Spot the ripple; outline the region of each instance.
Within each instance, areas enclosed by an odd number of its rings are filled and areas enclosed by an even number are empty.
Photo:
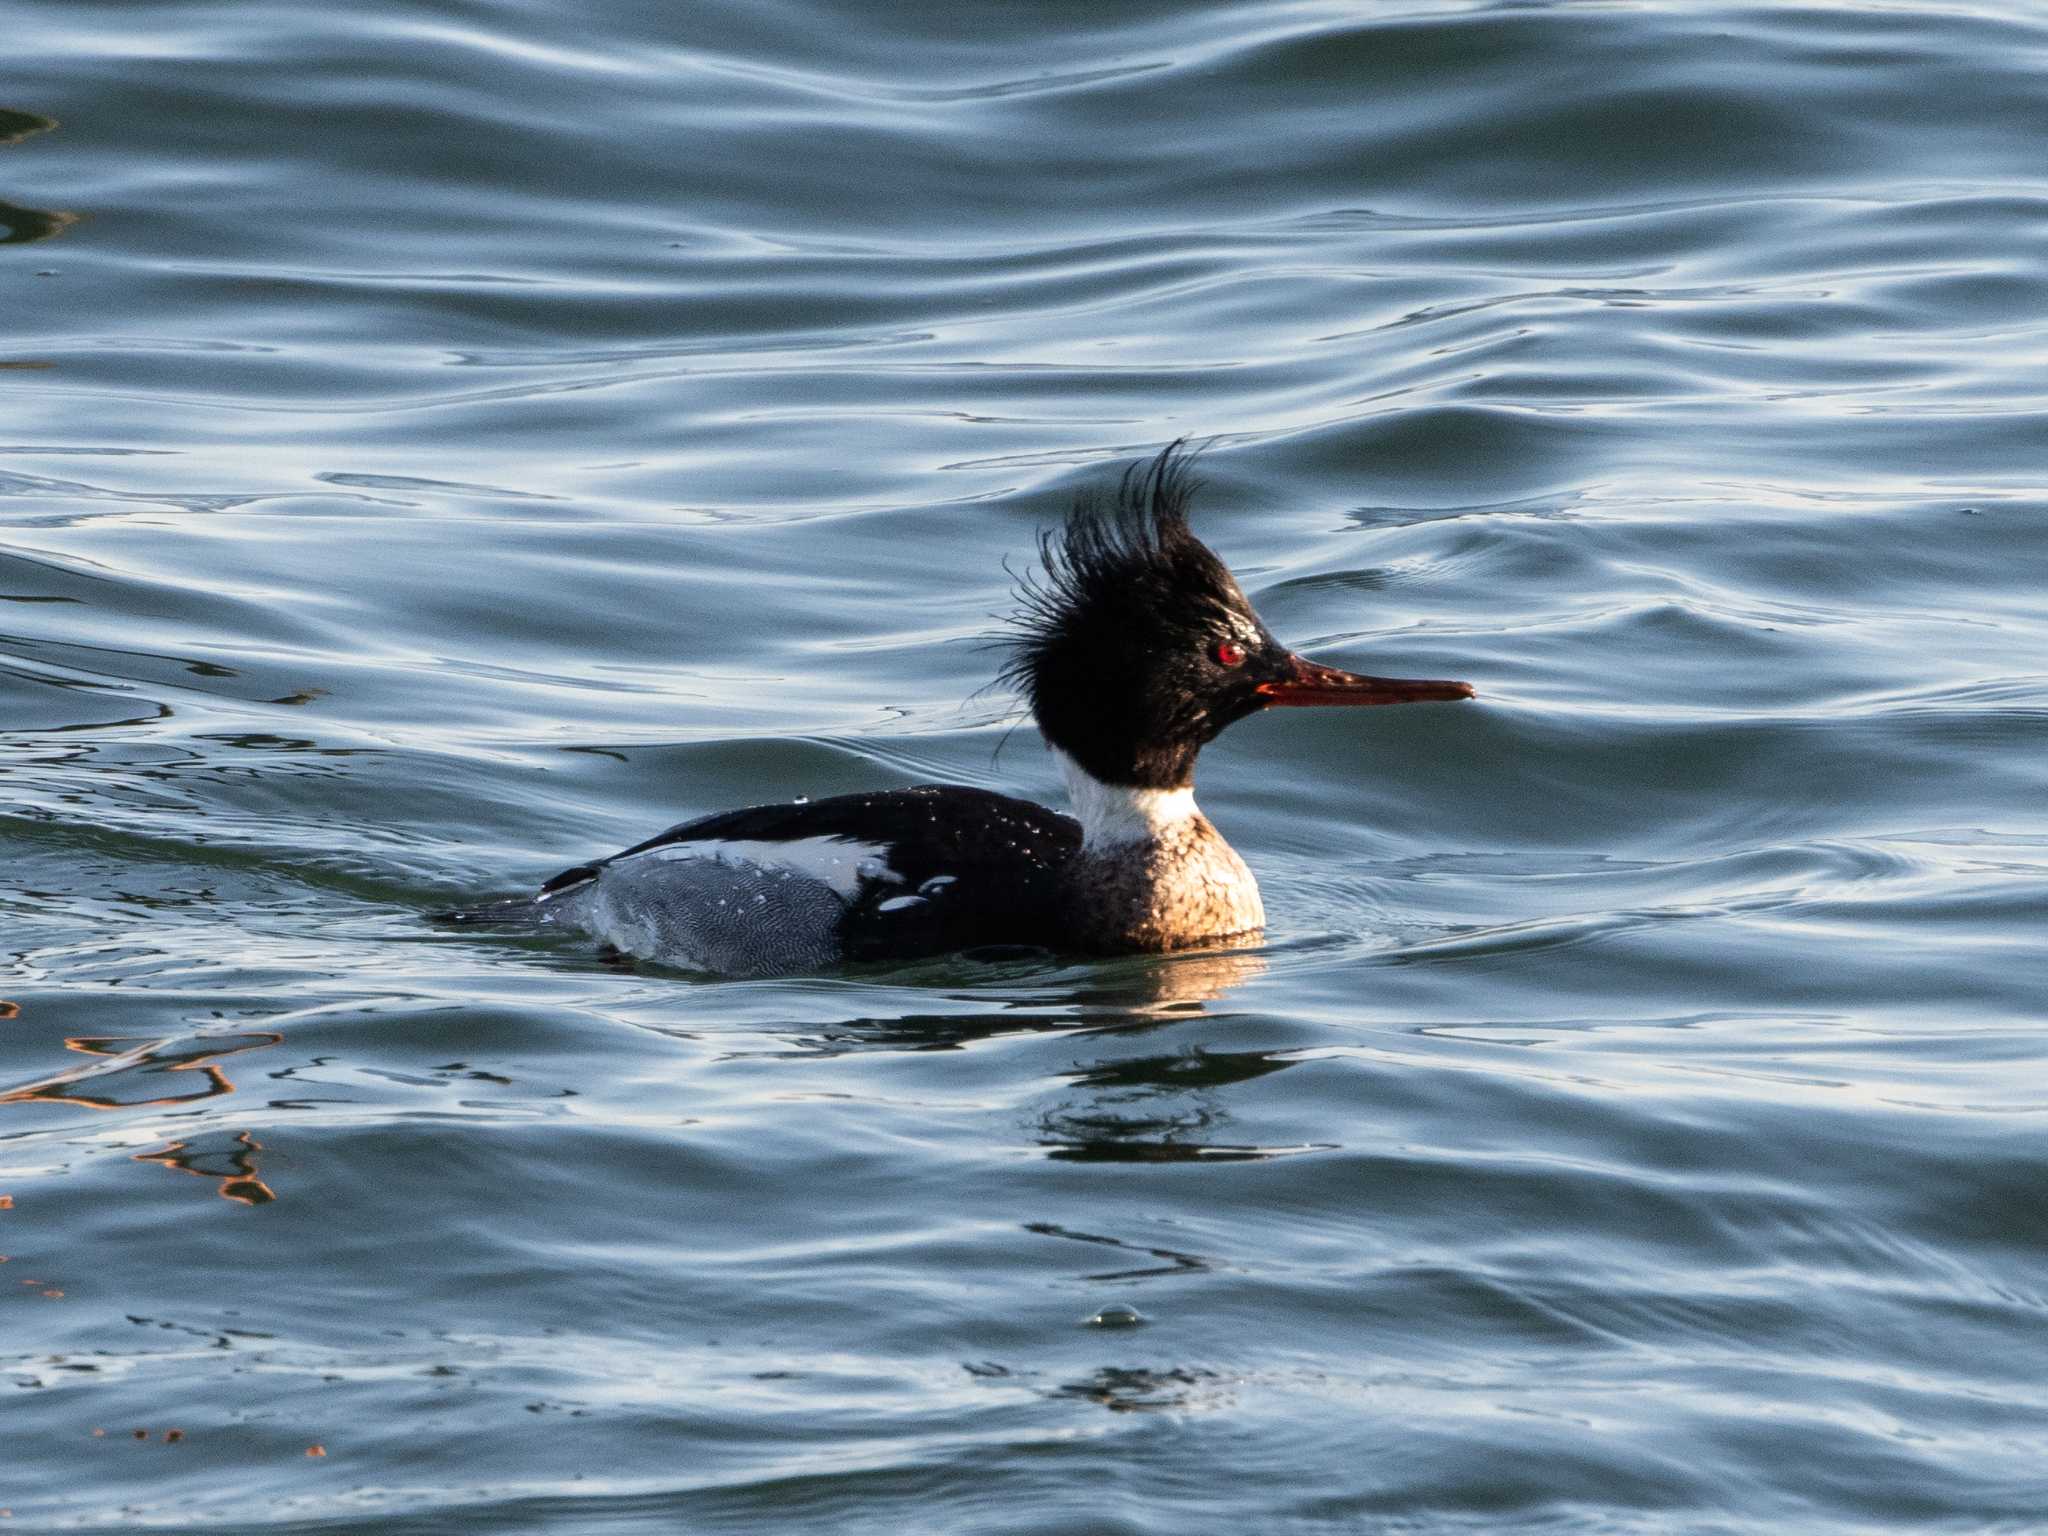
[[[0,285],[12,284],[0,638],[0,1273],[17,1422],[6,1501],[30,1525],[443,1529],[618,1523],[782,1531],[1329,1529],[1863,1531],[1881,1524],[2030,1526],[2038,1514],[2043,823],[2040,425],[2042,24],[2020,8],[1223,8],[925,14],[812,0],[431,14],[411,0],[279,17],[174,0],[133,21],[31,3],[8,34],[37,111],[1,111]],[[722,985],[630,968],[574,945],[435,933],[421,919],[724,805],[939,779],[1057,798],[1054,766],[983,685],[1017,560],[1106,466],[1182,436],[1209,443],[1197,518],[1287,643],[1368,670],[1472,677],[1481,698],[1459,711],[1292,711],[1242,722],[1204,754],[1202,804],[1260,875],[1273,925],[1260,948],[1111,962],[1004,949],[815,978]],[[1147,1327],[1086,1329],[1141,1298]]]

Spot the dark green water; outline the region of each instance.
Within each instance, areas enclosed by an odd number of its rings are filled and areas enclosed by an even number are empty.
[[[2048,19],[2026,5],[835,5],[814,0],[245,6],[16,0],[0,89],[0,913],[0,1409],[0,1502],[12,1531],[179,1525],[208,1531],[961,1533],[2033,1531],[2048,1528],[2048,947]],[[1214,439],[1198,521],[1284,638],[1332,665],[1476,682],[1474,705],[1255,719],[1204,757],[1203,804],[1261,876],[1274,926],[1258,954],[1110,963],[944,961],[812,980],[718,983],[611,967],[576,947],[443,935],[423,919],[725,805],[943,778],[1056,798],[1056,774],[989,680],[988,640],[1034,533],[1113,464],[1182,434]]]

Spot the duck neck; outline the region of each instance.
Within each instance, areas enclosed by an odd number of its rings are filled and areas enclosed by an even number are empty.
[[[1074,905],[1085,946],[1106,951],[1178,949],[1256,933],[1264,926],[1264,912],[1255,881],[1248,868],[1196,806],[1191,785],[1155,790],[1103,783],[1058,748],[1053,749],[1066,779],[1070,803],[1083,829],[1082,849],[1073,867]]]
[[[1094,777],[1068,754],[1055,747],[1051,749],[1064,777],[1070,805],[1083,830],[1083,854],[1090,856],[1104,856],[1139,845],[1159,842],[1162,837],[1199,820],[1207,825],[1196,805],[1191,784],[1169,789],[1155,789],[1109,784]]]

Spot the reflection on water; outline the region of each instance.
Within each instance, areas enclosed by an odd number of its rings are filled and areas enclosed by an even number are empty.
[[[1158,1411],[1194,1407],[1199,1396],[1207,1396],[1207,1406],[1222,1406],[1220,1376],[1211,1370],[1183,1367],[1145,1368],[1105,1366],[1087,1378],[1061,1385],[1054,1395],[1091,1401],[1114,1412]]]
[[[225,1057],[278,1045],[284,1036],[267,1030],[192,1038],[71,1037],[64,1046],[94,1059],[67,1071],[0,1092],[0,1104],[73,1105],[100,1111],[186,1105],[231,1094],[235,1084],[217,1063]],[[250,1131],[209,1133],[171,1142],[160,1150],[134,1155],[134,1160],[214,1179],[221,1197],[246,1205],[266,1204],[277,1197],[259,1175],[256,1156],[263,1148]]]
[[[1200,1012],[1203,1006],[1221,999],[1227,992],[1267,971],[1269,962],[1256,946],[1261,940],[1256,937],[1235,942],[1225,939],[1216,947],[1166,956],[1130,968],[1099,992],[1092,989],[1080,994],[1089,1006],[1113,1006],[1147,1017]]]
[[[992,1039],[1025,1033],[1127,1040],[1211,1016],[1211,1006],[1270,969],[1266,951],[1248,946],[1131,958],[1090,967],[1063,986],[1022,986],[995,1008],[969,994],[959,1000],[982,1004],[978,1010],[951,1013],[910,1011],[879,1018],[854,1018],[803,1033],[796,1048],[755,1054],[801,1057],[881,1050],[918,1052],[959,1050]],[[1277,1052],[1213,1050],[1197,1046],[1183,1052],[1108,1058],[1062,1075],[1072,1090],[1038,1116],[1036,1141],[1054,1161],[1107,1163],[1244,1162],[1330,1148],[1332,1143],[1257,1144],[1230,1138],[1223,1090],[1296,1066],[1293,1056]]]
[[[953,993],[963,1008],[953,1012],[912,1010],[882,1016],[849,1018],[799,1033],[796,1046],[766,1054],[798,1056],[828,1056],[867,1050],[948,1051],[1019,1032],[1133,1033],[1201,1015],[1207,1006],[1268,969],[1268,960],[1259,950],[1241,947],[1136,957],[1091,967],[1059,985],[1039,986],[1030,979],[1048,964],[1046,952],[1026,948],[1013,954],[984,949],[941,960],[931,969],[907,973],[956,979],[961,963],[983,962],[989,968],[980,981],[986,991]]]
[[[96,1059],[62,1073],[1,1092],[0,1103],[66,1103],[101,1110],[184,1104],[232,1093],[235,1085],[215,1063],[224,1057],[279,1044],[283,1035],[262,1031],[195,1039],[159,1038],[137,1042],[131,1037],[73,1037],[64,1041],[66,1048]],[[170,1074],[197,1073],[198,1078],[161,1081]]]
[[[1221,1374],[1205,1368],[1178,1366],[1104,1366],[1081,1378],[1050,1386],[1040,1385],[1038,1372],[988,1360],[962,1363],[969,1376],[989,1385],[1026,1387],[1048,1400],[1075,1400],[1092,1403],[1116,1413],[1227,1407],[1230,1401],[1229,1384]]]
[[[0,148],[39,133],[50,131],[58,126],[56,120],[36,113],[0,107]]]
[[[1198,1047],[1185,1055],[1119,1059],[1075,1072],[1071,1079],[1079,1085],[1112,1091],[1130,1090],[1133,1095],[1147,1090],[1177,1092],[1250,1081],[1296,1064],[1293,1060],[1259,1052],[1210,1051]]]
[[[23,243],[48,238],[55,235],[77,221],[77,215],[66,212],[28,208],[0,199],[0,245]]]
[[[1217,1134],[1231,1119],[1217,1090],[1279,1072],[1298,1064],[1295,1057],[1264,1052],[1216,1052],[1196,1048],[1184,1054],[1118,1059],[1070,1073],[1074,1086],[1088,1090],[1084,1098],[1059,1104],[1042,1116],[1040,1141],[1050,1157],[1062,1161],[1128,1163],[1253,1161],[1301,1152],[1334,1149],[1335,1143],[1264,1146],[1225,1141]]]
[[[25,243],[53,236],[76,222],[78,217],[75,213],[35,209],[0,200],[0,245]],[[36,134],[49,131],[59,126],[55,120],[32,113],[0,108],[0,146],[10,145]]]
[[[1198,1047],[1187,1052],[1104,1060],[1065,1075],[1078,1092],[1049,1108],[1040,1117],[1038,1139],[1050,1158],[1061,1161],[1142,1163],[1256,1160],[1307,1148],[1260,1146],[1230,1141],[1217,1134],[1230,1118],[1215,1090],[1278,1072],[1295,1063],[1284,1056],[1258,1052],[1207,1051]],[[1064,995],[1063,1017],[1050,1026],[1121,1038],[1204,1015],[1211,1005],[1269,969],[1268,954],[1250,946],[1144,958],[1105,968]]]
[[[181,1172],[217,1180],[217,1193],[228,1200],[247,1205],[262,1205],[277,1198],[273,1190],[260,1178],[255,1155],[263,1148],[249,1131],[172,1142],[161,1150],[135,1155],[134,1161],[155,1163]]]
[[[1138,1265],[1085,1273],[1078,1278],[1096,1282],[1121,1281],[1200,1272],[1212,1268],[1212,1262],[1199,1256],[1165,1247],[1139,1245],[1112,1236],[1073,1230],[1048,1222],[1025,1223],[1024,1230],[1041,1235],[1143,1255],[1165,1262],[1154,1265]]]

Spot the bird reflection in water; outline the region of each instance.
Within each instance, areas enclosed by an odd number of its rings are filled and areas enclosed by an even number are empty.
[[[961,998],[978,1003],[998,989],[1005,995],[1000,1006],[952,1013],[916,1013],[847,1020],[803,1037],[801,1049],[775,1053],[814,1056],[882,1049],[932,1051],[960,1049],[982,1040],[1023,1033],[1125,1038],[1216,1015],[1209,1007],[1268,968],[1268,955],[1252,939],[1244,945],[1093,963],[1082,973],[1065,972],[1055,986],[1028,979]],[[1287,1069],[1296,1059],[1283,1052],[1214,1050],[1196,1047],[1166,1054],[1112,1057],[1065,1075],[1078,1092],[1039,1117],[1037,1141],[1054,1160],[1101,1162],[1240,1162],[1315,1150],[1321,1147],[1256,1145],[1226,1140],[1217,1133],[1228,1118],[1216,1090]],[[968,957],[999,966],[1012,957],[984,949]],[[1013,958],[1031,966],[1043,964],[1043,952],[1030,951]]]
[[[1226,1139],[1220,1132],[1230,1121],[1222,1090],[1285,1070],[1297,1059],[1281,1052],[1209,1049],[1195,1043],[1177,1050],[1106,1056],[1062,1074],[1069,1091],[1037,1118],[1037,1140],[1049,1159],[1074,1162],[1157,1163],[1232,1163],[1277,1156],[1307,1148],[1258,1146]],[[1209,1007],[1268,967],[1267,957],[1257,950],[1214,950],[1118,969],[1076,999],[1091,1034],[1129,1040],[1135,1033],[1206,1018],[1216,1024],[1229,1018]],[[966,1367],[973,1376],[1021,1385],[1047,1399],[1093,1403],[1113,1413],[1186,1412],[1227,1408],[1235,1396],[1232,1380],[1206,1367],[1176,1363],[1104,1363],[1082,1377],[1065,1381],[991,1361]],[[1215,1270],[1221,1261],[1198,1252],[1161,1243],[1149,1233],[1124,1235],[1036,1219],[1022,1224],[1032,1236],[1074,1246],[1092,1261],[1073,1278],[1092,1287],[1170,1281]]]
[[[1078,980],[1071,973],[1048,985],[1029,975],[1006,984],[999,968],[1017,962],[1037,973],[1048,958],[1043,950],[1021,948],[1014,953],[994,946],[967,952],[967,958],[996,970],[994,976],[979,976],[960,1002],[974,1004],[973,1010],[849,1018],[803,1036],[799,1047],[773,1055],[828,1056],[870,1050],[957,1050],[989,1038],[1024,1033],[1123,1033],[1159,1027],[1204,1012],[1204,1006],[1222,997],[1231,987],[1267,969],[1253,938],[1242,948],[1209,950],[1097,962]],[[1001,996],[1000,1004],[988,1006],[991,996]],[[957,969],[957,958],[943,963]]]
[[[1135,1163],[1239,1162],[1317,1149],[1305,1146],[1263,1146],[1224,1140],[1216,1133],[1229,1118],[1215,1091],[1287,1069],[1297,1058],[1281,1052],[1213,1050],[1197,1046],[1167,1054],[1114,1057],[1069,1072],[1066,1078],[1078,1092],[1041,1116],[1039,1140],[1050,1158],[1063,1161]],[[1095,1023],[1097,1031],[1135,1031],[1207,1011],[1206,1006],[1268,967],[1260,952],[1217,950],[1177,957],[1131,978],[1150,982],[1148,995],[1121,1001],[1120,1023]]]
[[[191,1104],[232,1093],[235,1085],[218,1063],[222,1058],[279,1044],[284,1036],[268,1030],[191,1038],[75,1037],[65,1040],[66,1048],[93,1058],[69,1070],[0,1093],[0,1104],[65,1104],[106,1111]],[[217,1180],[220,1196],[245,1205],[265,1204],[277,1197],[259,1175],[255,1156],[263,1148],[248,1131],[237,1133],[210,1133],[174,1141],[158,1151],[139,1154],[134,1159]]]
[[[1265,1051],[1221,1051],[1198,1047],[1169,1055],[1119,1058],[1076,1070],[1067,1079],[1085,1095],[1077,1102],[1063,1102],[1041,1118],[1041,1143],[1055,1160],[1087,1162],[1231,1162],[1259,1160],[1319,1148],[1312,1146],[1265,1146],[1220,1140],[1215,1133],[1230,1117],[1216,1102],[1215,1091],[1295,1066],[1295,1056]]]

